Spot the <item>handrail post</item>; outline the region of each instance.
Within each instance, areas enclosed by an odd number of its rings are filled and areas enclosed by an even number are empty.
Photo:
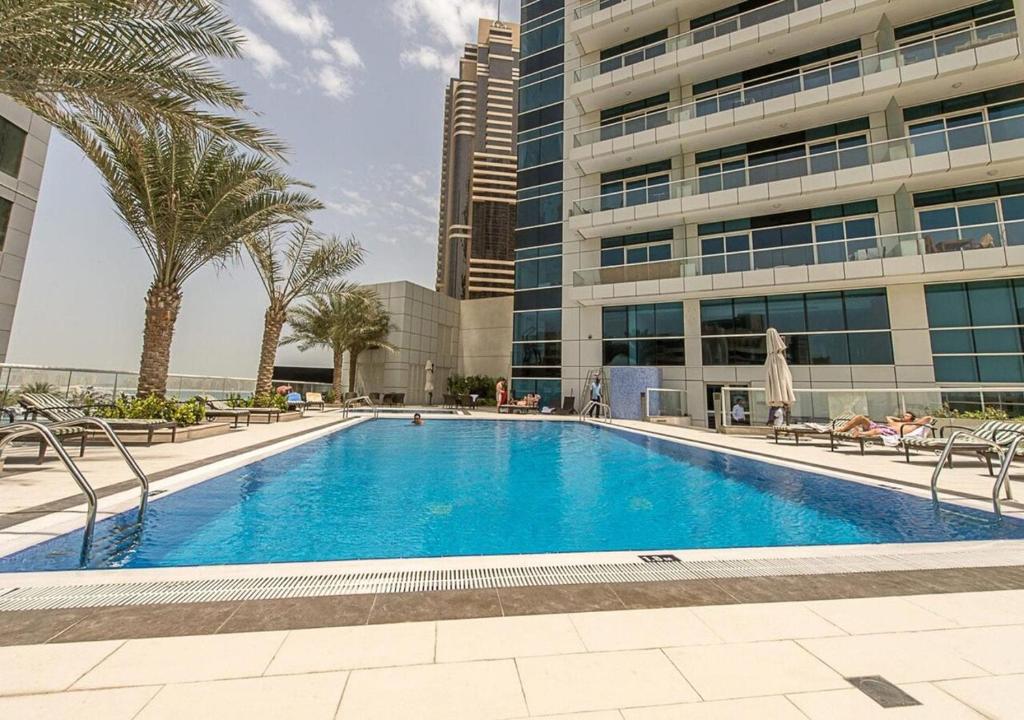
[[[994,513],[1001,518],[1001,501],[1000,497],[1002,488],[1005,484],[1007,499],[1012,500],[1013,499],[1011,487],[1008,478],[1010,467],[1015,456],[1019,445],[1024,439],[1024,435],[1018,435],[1010,444],[1002,458],[1000,469],[993,487],[992,494]]]

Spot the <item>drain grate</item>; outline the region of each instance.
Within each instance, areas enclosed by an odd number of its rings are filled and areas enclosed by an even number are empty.
[[[883,708],[887,709],[901,707],[920,706],[920,702],[897,686],[881,676],[846,677],[849,683],[872,699]]]
[[[182,580],[27,587],[0,589],[0,611],[269,599],[365,594],[579,584],[649,582],[791,575],[819,575],[1024,565],[1024,551],[1011,548],[988,548],[972,551],[805,557],[795,558],[779,557],[660,562],[634,562],[443,569],[316,574],[268,577]]]

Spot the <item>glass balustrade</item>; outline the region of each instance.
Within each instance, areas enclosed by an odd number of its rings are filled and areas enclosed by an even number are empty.
[[[595,0],[580,6],[574,12],[574,17],[577,20],[587,17],[599,11],[619,4],[626,0]]]
[[[1024,138],[1024,114],[920,134],[907,137],[855,146],[828,152],[815,153],[785,160],[761,164],[749,164],[744,168],[617,192],[608,193],[575,201],[570,214],[574,216],[739,188],[771,182],[931,155],[1011,140]]]
[[[757,84],[707,97],[678,106],[654,110],[648,113],[594,127],[575,134],[574,146],[579,147],[701,117],[792,94],[942,57],[1017,36],[1016,20],[1011,18],[997,22],[857,59],[802,71],[783,77],[777,77]]]
[[[975,250],[1024,245],[1024,220],[1011,221],[865,237],[856,237],[702,255],[655,262],[593,268],[575,271],[573,281],[574,287],[586,287],[613,283],[646,281],[721,274],[762,269],[802,266]]]

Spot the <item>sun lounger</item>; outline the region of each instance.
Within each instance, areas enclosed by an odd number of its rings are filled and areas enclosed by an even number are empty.
[[[247,421],[247,426],[250,422],[251,416],[255,415],[267,417],[268,423],[272,420],[276,421],[280,421],[281,410],[277,408],[265,407],[257,407],[233,408],[225,402],[217,400],[209,396],[204,396],[208,409],[208,416],[211,410],[223,417],[238,417],[231,414],[232,411],[243,410],[249,414]],[[238,426],[237,419],[234,427]]]
[[[902,442],[907,462],[910,462],[910,450],[921,450],[939,452],[945,448],[954,432],[965,432],[971,435],[955,441],[948,464],[952,465],[952,453],[975,454],[985,460],[990,473],[995,474],[990,461],[1000,453],[992,445],[1004,446],[1008,444],[1024,431],[1024,423],[1001,421],[987,421],[975,428],[969,428],[964,426],[948,425],[941,427],[937,436],[905,438]]]
[[[81,427],[64,426],[60,427],[48,427],[51,433],[62,443],[66,440],[76,439],[80,441],[79,457],[84,456],[88,433],[86,429]],[[44,460],[48,445],[46,439],[40,435],[25,435],[23,429],[13,429],[9,426],[0,426],[0,441],[14,433],[19,437],[11,442],[28,441],[34,442],[38,438],[39,448],[36,463],[40,465]],[[4,458],[8,444],[4,442],[3,449],[0,453],[0,470],[4,464]]]
[[[854,415],[841,415],[827,423],[798,423],[772,427],[773,434],[776,444],[779,444],[780,437],[786,435],[793,437],[795,444],[799,445],[801,437],[825,437],[829,439],[833,451],[835,447],[834,435],[836,428],[840,427],[852,419]]]
[[[315,408],[321,411],[325,411],[325,404],[322,393],[316,392],[307,392],[305,395],[305,408],[311,410]]]
[[[57,423],[66,423],[86,419],[88,416],[83,407],[70,405],[62,398],[53,394],[39,393],[24,393],[19,398],[19,402],[25,409],[29,420],[40,415],[50,421]],[[103,418],[114,432],[143,431],[147,433],[147,445],[151,444],[156,431],[169,430],[171,434],[171,442],[175,442],[178,423],[161,419],[139,419]]]

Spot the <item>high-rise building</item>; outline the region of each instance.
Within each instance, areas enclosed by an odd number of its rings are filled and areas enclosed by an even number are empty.
[[[436,286],[438,291],[459,299],[511,296],[514,289],[514,231],[516,224],[516,90],[519,68],[519,24],[490,20],[480,20],[477,44],[468,44],[460,61],[459,76],[451,80],[446,91]]]
[[[7,97],[0,95],[0,363],[6,360],[7,352],[21,281],[48,145],[50,125]]]
[[[512,392],[539,391],[550,404],[561,394],[581,396],[589,373],[619,365],[659,367],[665,386],[685,390],[688,413],[700,424],[713,422],[712,399],[721,386],[762,386],[766,328],[784,333],[796,385],[805,388],[1024,387],[1024,69],[1019,35],[1024,27],[1023,0],[651,0],[523,0],[518,135],[520,161]]]

